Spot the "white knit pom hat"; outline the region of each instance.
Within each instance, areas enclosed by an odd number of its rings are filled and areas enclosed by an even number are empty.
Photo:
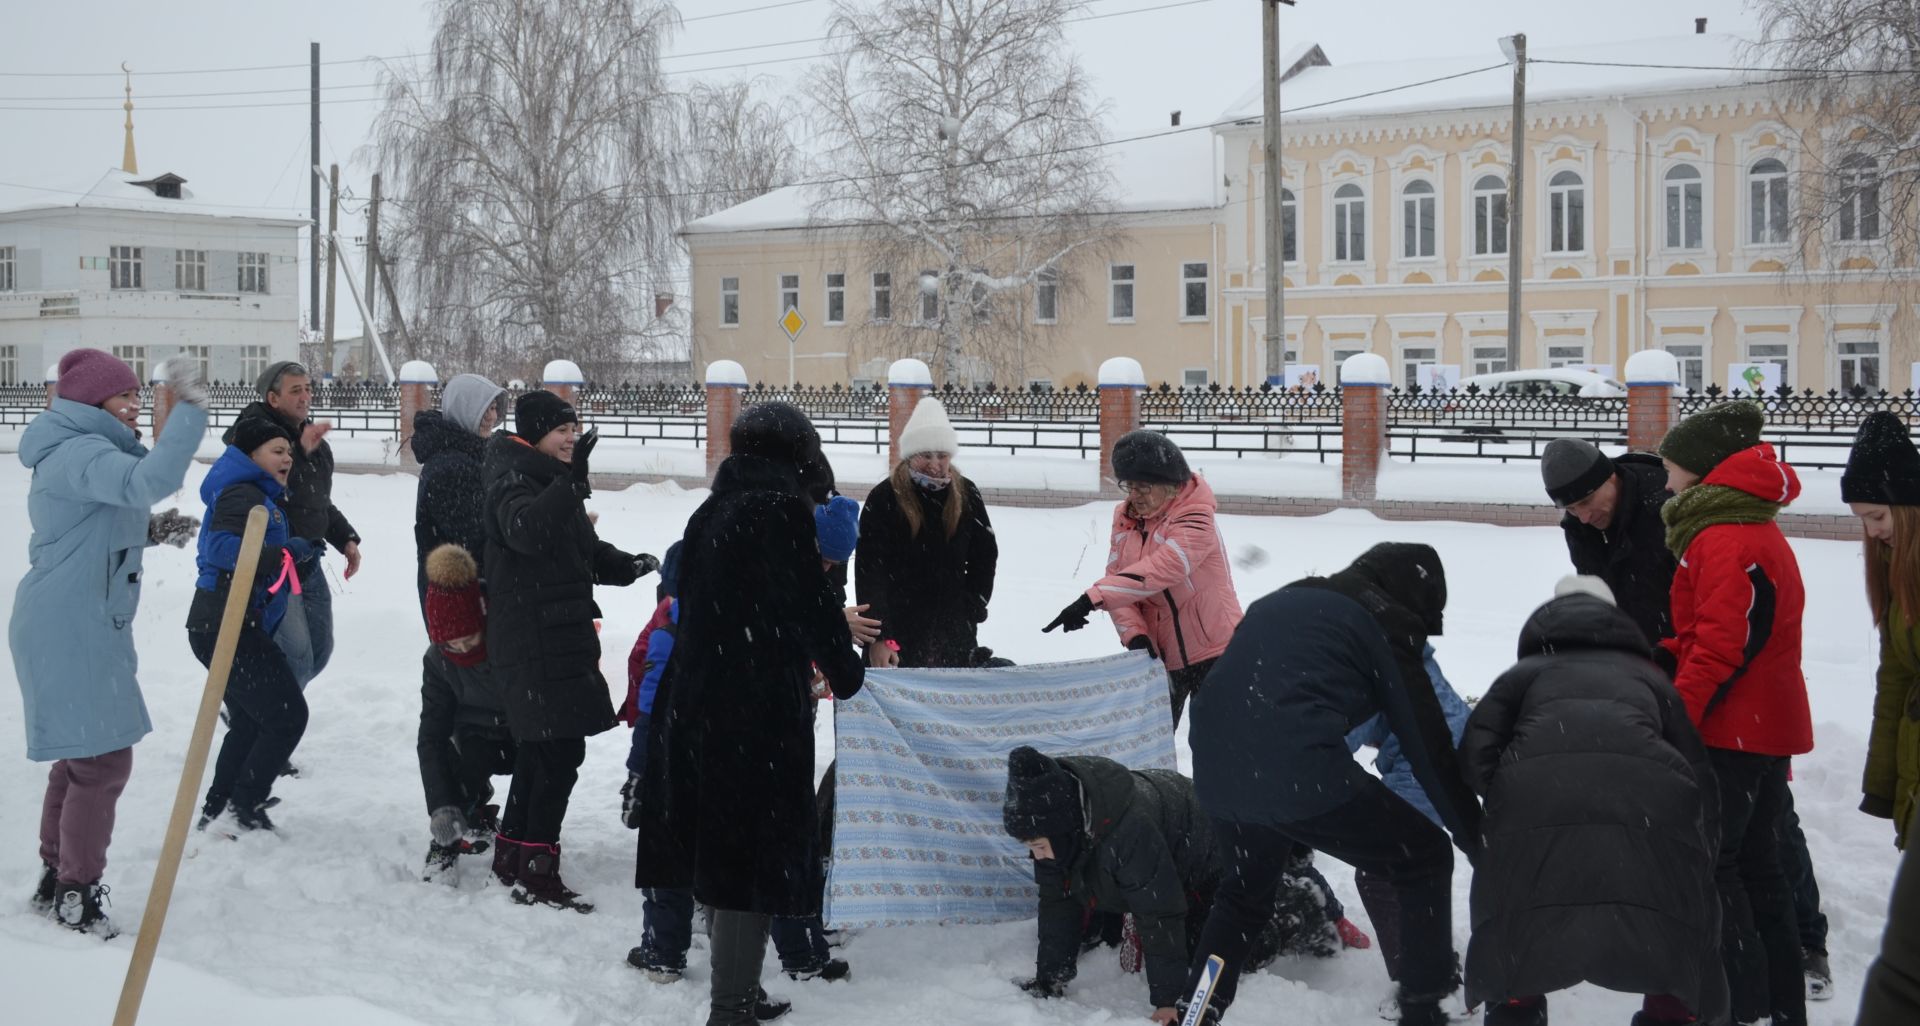
[[[1610,587],[1603,578],[1591,575],[1568,575],[1563,577],[1556,583],[1553,595],[1557,598],[1577,594],[1586,594],[1600,599],[1611,605],[1618,605]]]
[[[919,401],[899,437],[898,450],[903,459],[920,453],[935,452],[956,453],[959,445],[957,434],[950,422],[943,405],[939,400],[929,397]]]

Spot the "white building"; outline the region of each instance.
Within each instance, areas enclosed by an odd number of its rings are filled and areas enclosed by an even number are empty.
[[[118,169],[108,171],[88,188],[71,190],[0,187],[0,383],[41,383],[66,352],[83,346],[109,351],[129,362],[144,381],[165,358],[181,353],[197,356],[210,381],[250,381],[272,361],[297,358],[299,337],[298,233],[308,222],[274,211],[215,202],[196,196],[176,174],[148,177]]]

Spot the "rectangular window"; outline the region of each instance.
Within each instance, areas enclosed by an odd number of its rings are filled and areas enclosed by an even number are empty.
[[[826,324],[842,324],[845,320],[845,287],[846,277],[844,272],[829,272],[825,275],[826,293]]]
[[[1665,181],[1665,246],[1669,249],[1695,250],[1703,247],[1703,184],[1699,171],[1689,165],[1679,165],[1668,172]]]
[[[116,290],[134,290],[143,288],[143,251],[141,247],[129,246],[111,246],[109,259],[110,287]]]
[[[184,356],[195,361],[198,365],[199,374],[203,380],[211,380],[211,347],[203,345],[181,347],[178,355]]]
[[[1283,264],[1298,262],[1297,236],[1297,204],[1291,190],[1282,189],[1282,238]]]
[[[1209,371],[1204,368],[1187,368],[1182,370],[1182,386],[1186,388],[1205,388],[1209,383]]]
[[[1110,298],[1109,307],[1109,321],[1132,321],[1135,315],[1135,267],[1131,264],[1113,264],[1109,269]]]
[[[940,293],[938,272],[924,269],[917,277],[920,300],[919,307],[920,313],[919,322],[925,324],[934,324],[940,320]]]
[[[1365,260],[1366,205],[1364,195],[1358,186],[1350,184],[1339,187],[1333,206],[1334,222],[1335,262],[1361,262]]]
[[[1202,320],[1208,316],[1208,293],[1209,265],[1205,262],[1188,262],[1182,264],[1182,318],[1190,320]]]
[[[1474,251],[1476,255],[1497,255],[1508,253],[1509,230],[1508,225],[1508,195],[1501,181],[1499,191],[1477,191],[1474,200],[1475,234]]]
[[[207,250],[175,249],[175,291],[205,292],[207,288]]]
[[[1881,343],[1877,340],[1838,341],[1837,348],[1839,367],[1839,386],[1843,392],[1850,392],[1856,389],[1877,393],[1882,387],[1882,360]]]
[[[1035,322],[1041,324],[1055,324],[1058,319],[1058,308],[1059,286],[1058,275],[1056,271],[1049,269],[1038,273],[1035,280]]]
[[[112,347],[112,354],[131,368],[137,380],[144,382],[148,381],[147,347],[140,345],[117,345]]]
[[[265,371],[270,361],[270,347],[265,345],[246,345],[241,347],[241,381],[246,382],[256,381]]]
[[[16,248],[11,246],[0,247],[0,292],[13,291],[17,289]],[[9,378],[4,380],[10,381],[13,379]]]
[[[1332,384],[1336,386],[1341,385],[1340,376],[1347,358],[1367,351],[1366,347],[1360,346],[1343,345],[1329,347],[1328,354],[1334,380]]]
[[[0,346],[0,384],[20,384],[19,360],[17,347],[13,345]]]
[[[892,292],[890,272],[873,272],[871,276],[871,312],[870,319],[875,322],[887,322],[891,320],[891,296]]]
[[[739,303],[740,279],[735,275],[720,278],[720,302],[721,308],[720,323],[724,326],[737,326],[740,322],[740,307]]]
[[[1547,347],[1547,368],[1558,368],[1580,366],[1589,363],[1586,343],[1570,343],[1568,344],[1552,344]]]
[[[1432,347],[1409,347],[1402,350],[1401,355],[1403,388],[1411,388],[1419,384],[1419,367],[1424,364],[1433,364],[1438,362],[1438,350]]]
[[[1433,257],[1436,250],[1436,198],[1431,184],[1424,181],[1416,181],[1408,184],[1403,196],[1403,258],[1416,259]]]
[[[787,310],[795,309],[799,306],[800,286],[800,274],[781,274],[779,278],[779,299],[778,314],[784,315]]]
[[[1665,343],[1662,348],[1674,358],[1679,368],[1681,386],[1693,392],[1702,392],[1706,384],[1706,346],[1702,343]]]
[[[1578,253],[1584,251],[1584,200],[1585,192],[1583,187],[1556,187],[1549,194],[1549,251],[1559,253]]]
[[[269,292],[268,254],[256,252],[240,252],[237,256],[238,275],[237,291],[244,293],[265,294]]]
[[[1509,369],[1507,362],[1507,348],[1504,342],[1497,343],[1475,343],[1471,349],[1472,375],[1478,375],[1504,372]]]

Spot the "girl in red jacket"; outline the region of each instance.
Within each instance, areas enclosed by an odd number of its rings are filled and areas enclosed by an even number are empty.
[[[1722,904],[1722,951],[1736,1023],[1749,1023],[1771,1016],[1773,1026],[1804,1026],[1806,1000],[1791,893],[1778,856],[1778,836],[1786,801],[1789,757],[1812,750],[1812,728],[1800,657],[1804,594],[1797,562],[1774,518],[1801,491],[1797,474],[1758,438],[1764,419],[1757,403],[1735,402],[1712,407],[1674,427],[1659,446],[1675,496],[1662,509],[1669,547],[1680,561],[1670,595],[1676,636],[1662,642],[1677,662],[1675,683],[1717,775],[1721,824],[1716,876]]]

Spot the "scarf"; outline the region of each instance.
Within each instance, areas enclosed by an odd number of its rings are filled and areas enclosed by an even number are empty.
[[[932,492],[944,491],[952,482],[952,476],[936,478],[908,468],[911,479],[920,487]]]
[[[1760,524],[1774,521],[1783,506],[1735,488],[1722,485],[1698,485],[1677,494],[1660,508],[1661,518],[1667,526],[1666,545],[1677,558],[1681,558],[1697,535],[1710,526],[1738,524]]]

